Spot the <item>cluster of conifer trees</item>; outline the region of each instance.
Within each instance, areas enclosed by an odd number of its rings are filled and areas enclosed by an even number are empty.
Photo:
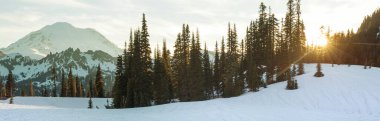
[[[0,78],[0,98],[5,97],[11,97],[15,96],[15,93],[13,92],[17,91],[15,89],[15,81],[13,76],[12,71],[9,71],[5,85],[3,85],[3,81],[1,77]]]
[[[85,90],[82,82],[78,77],[78,76],[75,77],[73,76],[71,67],[69,68],[69,72],[66,80],[64,70],[62,70],[62,76],[61,89],[58,96],[58,91],[56,80],[57,80],[57,75],[55,66],[52,67],[51,72],[51,76],[52,84],[50,85],[46,85],[42,90],[38,90],[41,94],[40,96],[48,97],[50,96],[55,97],[59,96],[62,97],[97,97],[102,98],[106,97],[105,92],[106,92],[104,88],[104,83],[101,70],[100,65],[98,65],[95,79],[94,83],[91,79],[88,83],[87,89]],[[13,77],[12,71],[9,71],[9,72],[5,86],[3,84],[2,78],[0,78],[0,98],[5,97],[7,98],[16,96],[15,91],[16,93],[16,86],[15,81]],[[37,96],[35,93],[34,86],[33,81],[30,80],[28,86],[23,85],[18,87],[19,91],[19,95],[22,96]],[[26,91],[26,88],[28,88],[28,91]]]
[[[303,74],[303,59],[306,49],[305,40],[304,25],[301,17],[300,0],[288,0],[287,4],[288,8],[285,19],[279,21],[274,14],[269,12],[268,7],[261,3],[259,9],[259,18],[250,22],[250,24],[247,28],[245,38],[238,42],[237,32],[235,24],[228,24],[228,32],[226,38],[221,40],[221,44],[216,43],[214,62],[211,63],[206,44],[203,49],[203,54],[200,40],[199,31],[191,32],[189,25],[184,24],[176,39],[173,54],[167,49],[166,43],[164,40],[162,49],[157,47],[154,52],[154,61],[150,57],[151,51],[149,43],[149,36],[145,14],[143,14],[142,27],[130,33],[130,38],[128,46],[126,45],[123,55],[118,56],[117,61],[116,78],[113,90],[113,104],[114,108],[128,108],[148,106],[156,104],[162,104],[169,103],[173,101],[195,101],[204,100],[221,97],[231,97],[240,95],[247,91],[259,91],[259,87],[266,87],[267,84],[271,84],[282,81],[288,81],[287,89],[298,89],[297,81],[292,78],[296,75]]]
[[[79,80],[78,76],[75,77],[73,76],[71,67],[69,68],[69,72],[66,80],[64,70],[62,70],[62,79],[60,95],[62,97],[83,97],[85,96],[85,92],[84,88],[82,81]],[[89,80],[87,91],[87,97],[98,97],[102,98],[105,97],[104,83],[101,70],[100,65],[98,65],[95,80],[95,82],[93,82],[91,78],[90,81]],[[55,83],[56,75],[55,69],[53,66],[52,73],[53,87],[53,91],[51,92],[57,92]],[[57,95],[55,94],[54,94],[52,95]]]
[[[379,46],[380,39],[377,33],[380,32],[380,9],[377,9],[374,13],[364,18],[364,19],[361,25],[355,33],[353,29],[349,29],[345,32],[337,32],[330,35],[331,30],[327,28],[326,37],[328,40],[328,44],[325,48],[321,49],[321,47],[315,47],[311,46],[308,50],[313,53],[309,54],[306,60],[308,62],[315,62],[317,61],[326,63],[341,64],[347,64],[364,65],[366,69],[368,65],[369,67],[373,66],[380,67],[380,58],[378,55],[380,52],[380,44]],[[319,56],[319,60],[314,58]]]

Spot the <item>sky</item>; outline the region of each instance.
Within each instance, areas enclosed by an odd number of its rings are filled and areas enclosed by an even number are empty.
[[[150,34],[151,46],[155,46],[161,43],[165,38],[169,47],[173,47],[176,36],[181,30],[183,24],[189,24],[192,31],[199,30],[202,43],[206,42],[209,50],[214,49],[215,42],[221,40],[227,33],[228,22],[236,23],[239,40],[244,39],[245,33],[245,29],[251,20],[255,20],[258,15],[258,9],[260,2],[264,2],[279,19],[283,18],[286,13],[286,4],[287,0],[0,0],[0,48],[6,47],[31,32],[38,30],[47,25],[53,24],[57,22],[67,22],[79,28],[92,28],[98,31],[111,41],[120,47],[124,46],[124,41],[129,39],[129,30],[139,28],[141,24],[142,13],[146,14]],[[306,34],[308,41],[318,41],[321,37],[320,26],[330,26],[333,32],[351,29],[356,30],[360,25],[364,17],[370,14],[380,7],[380,0],[301,0],[302,17],[304,20],[306,28]]]

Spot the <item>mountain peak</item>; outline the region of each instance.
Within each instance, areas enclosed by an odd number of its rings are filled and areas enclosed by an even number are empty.
[[[54,31],[61,30],[65,30],[78,29],[76,28],[71,24],[66,22],[56,22],[56,23],[49,25],[46,26],[41,29],[41,31]]]
[[[49,26],[69,26],[73,27],[70,23],[64,22],[57,22],[51,25]]]
[[[29,56],[34,59],[40,59],[44,57],[51,52],[53,53],[62,51],[68,48],[78,48],[84,51],[93,50],[102,50],[111,55],[116,56],[123,51],[114,44],[108,40],[101,34],[94,29],[86,28],[78,28],[66,22],[57,22],[53,24],[48,25],[37,31],[32,32],[17,41],[6,48],[0,50],[7,54],[14,53],[19,53],[25,56]]]

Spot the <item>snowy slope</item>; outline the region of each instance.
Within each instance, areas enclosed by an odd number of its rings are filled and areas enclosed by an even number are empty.
[[[323,65],[323,71],[326,77],[318,78],[313,77],[315,70],[315,64],[305,64],[306,74],[296,77],[298,81],[300,89],[294,90],[285,90],[286,82],[277,83],[269,86],[266,88],[254,93],[250,92],[238,97],[228,98],[221,98],[212,100],[195,102],[184,102],[140,108],[112,110],[101,109],[97,110],[80,109],[69,106],[59,106],[62,105],[69,105],[74,102],[67,100],[62,100],[60,104],[37,104],[33,102],[45,102],[45,98],[38,98],[34,99],[26,98],[15,98],[16,105],[5,104],[7,101],[0,102],[0,120],[26,120],[63,121],[67,120],[78,121],[88,120],[95,121],[190,121],[380,121],[380,82],[379,80],[380,68],[364,69],[360,66],[335,65],[335,68],[330,65]],[[20,100],[19,104],[16,100]]]
[[[53,53],[58,52],[65,50],[70,47],[75,48],[79,48],[83,51],[92,50],[101,50],[106,52],[110,54],[115,57],[123,51],[119,48],[108,40],[102,35],[100,33],[93,29],[88,28],[84,29],[75,27],[68,23],[62,22],[58,22],[51,25],[48,25],[37,31],[32,32],[6,48],[0,50],[7,54],[14,53],[19,53],[25,56],[29,56],[34,59],[40,59],[44,57],[51,52]]]
[[[54,109],[60,108],[64,108],[81,109],[85,109],[89,106],[88,105],[89,98],[81,98],[61,97],[55,97],[57,98],[51,97],[15,97],[14,99],[14,103],[17,105],[25,107],[28,107],[24,105],[31,105],[37,108],[38,107],[51,109],[52,108],[56,108]],[[105,109],[104,105],[107,104],[107,99],[109,98],[92,98],[94,109],[96,105],[97,106],[101,109]],[[5,101],[0,101],[3,104],[0,104],[0,105],[4,105],[4,103],[10,102],[7,100]],[[5,106],[0,106],[0,109],[6,109]],[[9,107],[7,108],[13,108],[13,106]],[[14,108],[18,108],[20,107],[16,107]],[[111,99],[108,100],[111,101]]]

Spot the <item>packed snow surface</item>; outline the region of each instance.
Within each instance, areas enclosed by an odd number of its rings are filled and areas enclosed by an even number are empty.
[[[238,97],[228,98],[220,98],[206,101],[192,102],[182,102],[148,107],[128,109],[116,109],[108,110],[103,108],[107,99],[94,99],[94,105],[102,109],[87,109],[88,103],[88,98],[73,98],[31,97],[16,97],[14,100],[15,104],[7,104],[9,100],[0,101],[0,121],[106,121],[380,121],[380,68],[363,69],[363,66],[358,66],[336,65],[333,67],[329,64],[323,64],[322,71],[326,76],[320,78],[312,77],[316,70],[315,64],[307,64],[305,67],[306,74],[295,77],[298,81],[299,89],[295,90],[285,90],[286,82],[277,83],[268,86],[268,88],[262,89],[258,92],[250,92]]]

